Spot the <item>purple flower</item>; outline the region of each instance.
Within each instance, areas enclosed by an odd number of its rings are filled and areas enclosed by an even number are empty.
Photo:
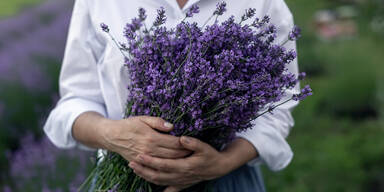
[[[192,5],[190,9],[187,11],[186,16],[187,17],[193,17],[193,15],[199,13],[199,11],[200,11],[198,6],[196,5]]]
[[[66,37],[66,29],[69,24],[71,2],[54,2],[50,1],[30,10],[17,17],[0,21],[0,45],[0,80],[3,83],[19,84],[25,87],[29,91],[34,92],[51,91],[51,82],[49,78],[51,75],[46,74],[47,60],[49,60],[49,66],[58,67],[62,58],[64,50]],[[51,19],[43,24],[38,18],[42,15],[49,14]],[[57,66],[53,65],[57,62]]]
[[[298,79],[299,81],[304,80],[306,76],[306,73],[305,72],[301,72],[300,74],[299,72]]]
[[[254,8],[250,8],[246,10],[245,14],[241,17],[241,21],[244,21],[251,18],[255,15],[256,11],[256,9]]]
[[[27,123],[28,127],[23,126],[19,127],[11,126],[9,119],[14,119],[16,115],[20,116],[26,115],[40,119],[41,114],[46,114],[51,104],[49,97],[57,91],[52,85],[55,81],[56,73],[59,69],[61,60],[62,60],[73,1],[47,1],[27,9],[14,17],[1,19],[0,24],[0,80],[1,84],[0,89],[1,94],[7,94],[11,90],[4,89],[10,85],[25,94],[24,98],[30,99],[43,97],[32,103],[29,101],[25,101],[28,105],[33,104],[32,108],[36,111],[15,110],[13,104],[8,102],[4,109],[7,113],[0,114],[4,131],[10,133],[8,140],[13,141],[12,148],[14,151],[8,153],[7,157],[9,164],[7,167],[7,180],[13,181],[12,189],[15,191],[42,191],[42,186],[49,186],[51,191],[59,191],[57,184],[65,185],[72,181],[66,180],[74,176],[68,172],[56,169],[56,160],[61,159],[60,166],[65,169],[78,169],[69,172],[79,172],[85,173],[89,153],[79,152],[73,152],[76,156],[67,159],[69,151],[61,151],[52,145],[47,138],[39,139],[29,135],[22,139],[20,145],[15,145],[15,137],[21,138],[24,134],[26,130],[34,130],[38,135],[42,135],[39,123],[34,124],[34,121]],[[84,156],[82,166],[78,166],[79,156]],[[85,177],[75,183],[78,188]],[[0,188],[5,191],[11,190],[8,188]],[[10,118],[2,118],[5,115]]]
[[[25,189],[26,185],[31,185],[31,179],[35,180],[40,183],[33,183],[32,188],[33,186],[34,191],[53,191],[48,187],[47,183],[55,183],[61,180],[59,179],[71,177],[74,175],[64,175],[69,173],[63,173],[61,169],[66,164],[60,164],[60,167],[56,167],[57,162],[70,162],[70,164],[66,165],[69,169],[74,168],[78,174],[74,179],[71,184],[72,185],[80,186],[81,182],[85,180],[84,174],[87,167],[89,153],[87,153],[80,151],[64,151],[57,148],[51,143],[47,137],[42,138],[41,140],[37,140],[33,135],[27,134],[21,141],[21,148],[9,154],[8,156],[10,164],[9,168],[11,179],[17,180],[15,188],[18,191]],[[64,177],[55,177],[58,175],[62,175]],[[43,185],[43,189],[39,188]],[[44,167],[44,169],[40,168]]]
[[[214,11],[214,15],[223,15],[223,14],[226,10],[226,2],[222,1],[224,2],[219,2],[216,6],[216,10]]]
[[[166,18],[165,11],[164,7],[160,7],[157,11],[157,16],[153,24],[156,28],[157,27],[165,23],[166,22]]]
[[[101,23],[100,26],[103,31],[108,33],[110,31],[109,26],[104,23]]]
[[[301,29],[297,26],[295,25],[292,30],[289,34],[288,39],[292,41],[296,41],[299,37],[300,39],[301,33]]]
[[[144,8],[139,8],[139,18],[142,22],[143,21],[147,18],[146,12]]]
[[[270,22],[270,17],[268,16],[264,16],[263,19],[255,18],[255,19],[251,25],[254,27],[259,28],[263,27],[264,26]]]
[[[301,90],[302,91],[298,94],[293,95],[292,99],[296,101],[300,101],[305,99],[307,97],[312,95],[313,94],[312,90],[309,85],[307,85]]]

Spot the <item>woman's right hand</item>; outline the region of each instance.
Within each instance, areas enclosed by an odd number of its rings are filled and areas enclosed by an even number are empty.
[[[111,151],[118,153],[128,161],[135,159],[138,154],[145,154],[161,158],[175,159],[185,157],[192,152],[182,146],[179,141],[179,137],[161,133],[158,131],[164,132],[168,132],[173,129],[173,125],[158,117],[144,116],[136,116],[120,120],[114,120],[104,119],[104,121],[99,128],[102,140],[102,146]]]

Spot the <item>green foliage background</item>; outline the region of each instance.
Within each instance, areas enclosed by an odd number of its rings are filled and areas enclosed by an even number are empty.
[[[384,5],[377,1],[359,1],[359,3],[346,3],[342,1],[320,0],[288,0],[286,1],[295,17],[296,23],[303,28],[303,38],[299,40],[298,45],[299,65],[301,70],[311,72],[307,81],[313,87],[314,95],[301,103],[293,112],[296,123],[288,139],[295,154],[293,161],[288,168],[278,173],[274,173],[264,168],[265,180],[269,191],[296,192],[316,191],[320,192],[327,191],[384,191],[384,125],[383,120],[384,106],[383,102],[384,86],[384,33],[375,33],[370,30],[370,23],[373,17],[382,14]],[[321,41],[316,38],[312,21],[315,11],[322,9],[333,9],[342,5],[352,5],[357,8],[358,16],[356,20],[359,32],[358,36],[352,39],[327,42]]]
[[[0,2],[0,18],[3,17],[11,16],[16,13],[37,3],[43,1],[41,0],[3,0],[1,1]]]

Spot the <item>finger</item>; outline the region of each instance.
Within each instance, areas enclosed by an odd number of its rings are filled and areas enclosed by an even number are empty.
[[[172,159],[166,159],[149,156],[144,154],[141,154],[137,156],[136,161],[140,162],[143,165],[151,168],[157,170],[164,172],[171,172],[182,173],[187,171],[188,170],[188,166],[185,160],[186,159],[176,159],[178,160]]]
[[[185,148],[195,152],[201,152],[210,148],[212,147],[210,145],[203,142],[197,139],[192,137],[183,136],[180,138],[180,142]]]
[[[190,184],[188,185],[181,185],[173,186],[169,186],[163,191],[166,192],[178,192],[184,190],[182,189],[187,189],[187,188],[192,186],[195,184]]]
[[[178,192],[182,190],[174,186],[170,186],[168,187],[163,191],[166,192]]]
[[[155,136],[158,146],[159,146],[172,149],[185,149],[181,143],[180,142],[180,137],[178,137],[171,135],[163,134],[159,133]]]
[[[131,167],[134,171],[134,173],[147,181],[153,183],[157,185],[175,185],[174,181],[182,175],[178,175],[171,173],[167,173],[158,171],[144,166],[137,162],[132,161],[129,163],[129,167]]]
[[[184,189],[186,189],[178,186],[170,186],[168,187],[163,191],[166,192],[179,192]]]
[[[154,129],[156,129],[160,131],[168,132],[172,130],[173,128],[173,124],[170,123],[162,119],[163,118],[148,116],[140,116],[139,119],[143,122],[149,126]]]
[[[191,151],[188,150],[172,149],[161,147],[157,147],[152,154],[148,154],[154,157],[164,158],[169,159],[174,159],[183,158],[191,154]]]

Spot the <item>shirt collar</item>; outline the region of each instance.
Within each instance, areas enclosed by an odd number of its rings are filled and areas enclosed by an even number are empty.
[[[193,5],[199,2],[201,0],[188,0],[187,2],[182,9],[179,6],[176,0],[163,0],[166,2],[172,7],[172,9],[180,14],[182,14],[187,10]]]

